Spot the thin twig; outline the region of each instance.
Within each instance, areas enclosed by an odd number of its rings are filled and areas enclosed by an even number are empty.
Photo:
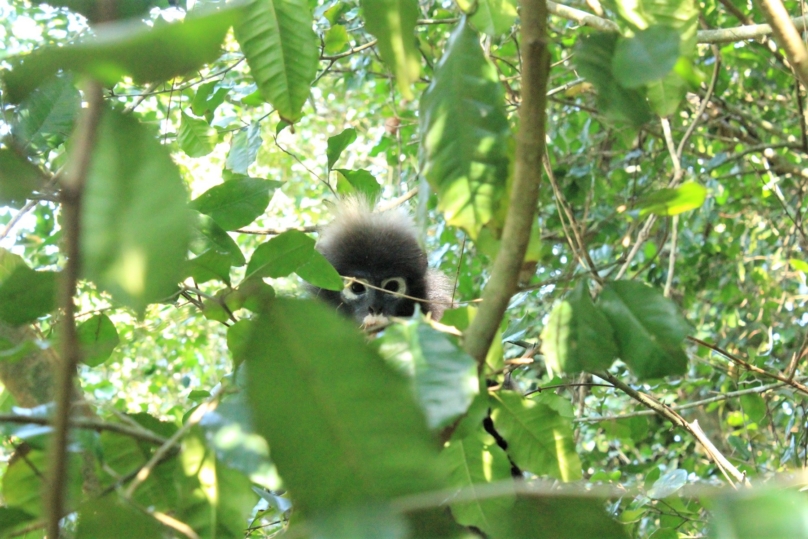
[[[808,387],[797,381],[786,376],[767,371],[761,368],[751,364],[746,361],[715,345],[694,337],[688,336],[687,339],[695,343],[710,349],[718,353],[724,357],[741,366],[748,370],[779,381],[784,383],[801,392],[808,395]]]
[[[622,391],[659,415],[691,433],[702,446],[731,484],[735,486],[726,474],[730,474],[736,481],[749,485],[744,473],[737,469],[714,445],[699,426],[697,421],[689,422],[668,406],[647,394],[637,391],[606,371],[595,374],[601,378],[606,380]]]
[[[745,389],[732,392],[723,393],[719,395],[680,405],[669,405],[670,410],[681,411],[731,399],[737,397],[750,394],[759,394],[771,390],[787,386],[785,382],[778,382],[772,384]],[[656,411],[647,409],[623,414],[604,416],[594,416],[577,418],[572,421],[585,423],[611,421],[626,419],[630,418],[657,415]]]
[[[35,200],[29,200],[14,216],[10,221],[3,229],[0,233],[0,241],[2,241],[28,212],[29,212],[37,205],[39,201]]]
[[[164,444],[166,439],[142,427],[138,428],[130,427],[119,423],[115,423],[85,418],[74,418],[69,421],[70,428],[75,428],[89,430],[114,432],[157,445]],[[0,423],[27,424],[33,424],[46,426],[53,425],[53,419],[45,417],[37,417],[15,414],[0,414]]]
[[[664,297],[669,298],[674,275],[678,234],[678,228],[679,214],[672,217],[672,234],[670,248],[668,273],[663,293]]]
[[[64,245],[67,261],[62,274],[61,304],[64,310],[64,316],[60,324],[62,333],[62,361],[58,368],[56,394],[56,410],[54,420],[54,433],[51,441],[50,454],[51,467],[46,495],[47,502],[46,506],[47,536],[54,539],[59,539],[59,522],[64,514],[67,467],[67,449],[69,426],[74,390],[74,378],[80,358],[80,351],[75,321],[75,308],[74,297],[80,272],[80,261],[81,201],[103,108],[102,86],[96,81],[90,81],[86,88],[85,95],[88,105],[75,130],[69,171],[62,178],[62,223],[64,234]]]
[[[178,443],[185,434],[194,426],[199,423],[205,414],[214,410],[218,405],[220,399],[225,391],[225,386],[223,383],[214,394],[204,403],[198,406],[188,418],[183,426],[179,429],[156,450],[152,457],[138,472],[123,494],[125,498],[131,499],[137,489],[149,476],[153,470]]]

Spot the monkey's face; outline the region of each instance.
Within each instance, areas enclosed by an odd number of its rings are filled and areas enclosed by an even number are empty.
[[[366,327],[387,323],[390,317],[408,317],[413,315],[415,310],[415,301],[407,297],[409,290],[406,279],[402,277],[397,276],[384,278],[362,277],[353,277],[346,281],[346,285],[340,295],[340,309]]]

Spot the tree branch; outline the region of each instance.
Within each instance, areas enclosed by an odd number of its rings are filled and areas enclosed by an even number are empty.
[[[59,522],[64,513],[64,500],[67,470],[66,464],[70,414],[74,393],[74,378],[80,358],[79,344],[76,330],[74,297],[80,272],[80,219],[82,194],[89,169],[97,131],[103,109],[103,98],[101,85],[94,80],[86,85],[85,94],[88,105],[76,128],[69,170],[62,178],[61,205],[64,246],[67,262],[62,274],[61,300],[64,310],[64,317],[60,324],[62,333],[62,359],[57,376],[56,397],[56,411],[54,419],[54,433],[51,441],[49,482],[46,493],[47,537],[59,539]]]
[[[702,430],[697,421],[689,422],[668,406],[648,395],[632,388],[608,372],[595,373],[597,376],[606,380],[648,408],[652,410],[658,415],[689,432],[703,447],[711,458],[728,479],[727,474],[731,475],[737,482],[748,484],[745,474],[739,470],[719,451]]]
[[[791,20],[781,0],[759,0],[760,6],[773,32],[777,44],[784,50],[789,61],[802,84],[808,86],[808,52],[795,25],[795,21]],[[802,28],[805,32],[805,23],[803,17]]]
[[[482,365],[511,296],[517,291],[518,275],[523,263],[537,206],[543,159],[545,148],[546,93],[549,70],[549,57],[546,34],[547,20],[547,8],[544,0],[523,0],[521,4],[522,60],[522,102],[519,113],[520,125],[517,140],[514,180],[500,249],[493,267],[491,277],[483,293],[481,307],[465,335],[464,349]]]
[[[118,423],[107,422],[98,420],[82,418],[74,418],[69,421],[69,427],[90,430],[115,432],[150,443],[158,445],[165,443],[166,439],[144,428],[134,428]],[[33,424],[46,426],[54,424],[52,418],[42,417],[38,417],[16,414],[0,414],[0,423],[27,424]]]

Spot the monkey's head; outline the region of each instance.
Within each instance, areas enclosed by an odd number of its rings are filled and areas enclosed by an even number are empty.
[[[341,276],[348,278],[342,292],[314,289],[317,295],[366,327],[383,323],[390,317],[408,317],[414,314],[416,304],[420,304],[423,312],[429,312],[431,307],[428,301],[428,283],[427,256],[419,244],[412,221],[406,214],[396,211],[373,213],[364,199],[350,198],[337,204],[334,220],[321,229],[316,248],[335,268]]]

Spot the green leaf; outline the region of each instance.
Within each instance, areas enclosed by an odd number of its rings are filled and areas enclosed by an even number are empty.
[[[568,297],[553,308],[548,321],[541,334],[542,344],[542,352],[549,367],[556,373],[564,372],[569,373],[607,369],[613,362],[617,354],[617,347],[613,337],[613,331],[607,319],[595,306],[590,297],[586,281],[582,279],[574,290]]]
[[[688,471],[681,469],[674,469],[667,472],[654,482],[653,486],[648,490],[648,497],[652,499],[664,499],[674,494],[687,484]]]
[[[255,160],[263,141],[260,134],[260,126],[257,122],[247,128],[239,131],[231,138],[231,145],[226,160],[226,168],[238,174],[247,175],[248,168]]]
[[[513,25],[517,15],[517,3],[513,0],[478,0],[476,10],[470,19],[471,24],[482,32],[492,37],[498,37],[508,32]]]
[[[718,497],[712,511],[711,532],[708,536],[712,539],[760,539],[764,538],[799,539],[808,536],[808,505],[802,493],[780,488],[741,492]]]
[[[330,508],[383,502],[395,497],[437,489],[442,486],[437,477],[437,451],[420,411],[413,401],[409,382],[369,349],[363,336],[354,325],[320,303],[276,298],[257,319],[246,351],[248,372],[247,390],[257,432],[265,437],[270,444],[272,458],[291,493],[297,507],[304,511],[321,512]]]
[[[111,86],[128,76],[137,84],[163,81],[192,71],[204,64],[215,60],[221,53],[220,46],[229,28],[240,16],[242,7],[230,7],[198,16],[189,15],[183,22],[151,26],[138,22],[111,23],[99,26],[88,38],[71,45],[42,47],[27,55],[10,58],[12,69],[1,74],[7,91],[4,96],[13,103],[18,103],[44,82],[60,70],[76,71],[93,77],[103,83]]]
[[[201,157],[209,154],[214,148],[218,140],[218,132],[203,120],[197,119],[190,116],[183,112],[181,116],[181,123],[178,135],[178,142],[181,149],[190,157]]]
[[[295,271],[299,276],[309,283],[317,287],[337,291],[342,290],[344,286],[344,282],[342,278],[336,270],[324,256],[314,249],[307,262],[297,268]]]
[[[14,207],[21,207],[32,192],[42,186],[44,176],[41,170],[22,155],[9,148],[0,148],[0,206],[7,205]]]
[[[230,270],[232,263],[232,259],[229,255],[220,253],[214,249],[210,249],[197,257],[187,261],[187,267],[186,274],[194,279],[197,284],[204,283],[213,280],[219,280],[230,286]]]
[[[56,148],[66,140],[72,131],[75,120],[81,107],[81,96],[74,84],[74,77],[68,74],[61,74],[43,84],[29,95],[18,107],[12,129],[14,136],[36,148],[43,149]]]
[[[579,74],[593,84],[598,91],[597,102],[598,108],[611,119],[619,121],[625,121],[634,126],[640,126],[652,119],[651,111],[643,93],[635,89],[624,88],[617,81],[612,73],[612,65],[619,36],[613,33],[598,32],[590,34],[578,42],[575,53],[576,63]]]
[[[183,474],[178,480],[181,493],[177,515],[179,520],[188,524],[202,537],[215,537],[221,539],[243,539],[248,517],[257,500],[257,495],[252,491],[250,480],[242,473],[224,465],[217,460],[215,453],[209,450],[198,431],[184,438],[180,456]]]
[[[676,215],[699,207],[706,201],[707,189],[703,186],[695,182],[687,182],[678,187],[671,189],[667,188],[656,191],[646,196],[638,202],[637,207],[640,211],[641,217],[650,213],[657,215],[668,216]]]
[[[127,501],[120,498],[117,493],[113,492],[99,499],[93,499],[85,502],[79,510],[79,524],[76,533],[76,539],[95,539],[106,537],[120,539],[140,539],[150,537],[162,537],[167,533],[167,529],[151,515]]]
[[[612,73],[619,84],[626,88],[636,88],[652,81],[661,79],[672,70],[680,55],[680,39],[679,32],[671,27],[655,25],[638,32],[634,36],[629,38],[621,37],[617,42],[612,59]]]
[[[491,534],[493,539],[533,539],[540,538],[589,539],[628,539],[628,535],[622,526],[609,517],[604,510],[605,500],[571,494],[570,495],[536,496],[518,499],[507,516],[497,521],[497,530]]]
[[[0,320],[9,324],[16,326],[31,322],[51,312],[56,307],[56,272],[34,271],[24,265],[19,265],[12,272],[0,285]]]
[[[509,172],[508,144],[510,129],[505,113],[503,91],[495,68],[484,56],[477,33],[472,30],[464,18],[451,36],[444,56],[436,68],[432,82],[422,97],[420,106],[421,128],[421,162],[423,173],[438,195],[439,207],[450,224],[461,227],[475,240],[482,227],[492,220],[502,201]]]
[[[248,264],[246,273],[248,277],[267,277],[276,278],[288,276],[310,260],[314,252],[315,241],[304,233],[296,230],[289,230],[258,246],[254,252]]]
[[[374,176],[369,172],[363,169],[357,170],[335,169],[339,174],[337,182],[337,192],[342,196],[349,196],[353,194],[358,193],[364,196],[370,201],[374,202],[378,200],[382,188]]]
[[[614,330],[620,357],[639,378],[644,379],[683,374],[687,367],[688,359],[682,348],[683,341],[689,332],[690,327],[681,315],[676,305],[657,291],[640,282],[628,281],[619,281],[606,284],[599,298],[597,306],[604,312]]]
[[[314,519],[310,523],[312,530],[311,538],[316,539],[406,539],[412,536],[403,515],[383,505],[370,503],[359,507],[343,508],[328,512],[324,515]]]
[[[378,41],[377,45],[382,59],[392,70],[396,78],[398,87],[405,99],[412,99],[413,95],[410,86],[418,79],[420,72],[420,58],[416,45],[415,32],[419,11],[417,0],[361,0],[361,5],[366,28]]]
[[[13,532],[15,527],[30,521],[36,518],[21,509],[13,507],[0,507],[0,537],[6,537],[5,533]]]
[[[210,121],[214,112],[224,101],[228,93],[228,89],[223,87],[214,90],[219,81],[212,81],[200,85],[191,103],[191,109],[194,115],[199,116],[204,116]]]
[[[18,255],[12,253],[6,249],[0,248],[0,285],[2,285],[3,281],[11,275],[18,266],[25,265],[23,259]]]
[[[347,128],[339,134],[328,138],[327,145],[327,149],[326,153],[328,162],[328,170],[330,171],[344,150],[357,139],[356,130],[352,128]]]
[[[692,61],[684,57],[680,57],[673,71],[670,72],[660,80],[650,82],[647,86],[647,94],[648,100],[654,112],[660,116],[670,116],[675,113],[686,94],[692,83],[691,83],[681,75],[679,71],[693,71]]]
[[[427,424],[432,429],[437,429],[447,426],[467,411],[472,401],[479,391],[476,362],[456,345],[445,335],[418,321],[414,320],[403,324],[397,324],[387,329],[382,342],[382,352],[390,361],[402,367],[413,376],[413,381],[416,398],[427,418]]]
[[[43,506],[44,472],[49,469],[49,457],[45,451],[24,447],[25,458],[15,459],[9,463],[2,478],[2,494],[6,505],[20,509],[33,516],[40,517],[44,516]],[[68,452],[68,472],[66,488],[66,499],[68,507],[74,506],[81,494],[81,460],[78,454]]]
[[[498,447],[490,435],[480,433],[476,433],[462,439],[452,441],[443,448],[440,459],[442,469],[447,471],[449,484],[466,492],[474,492],[479,485],[511,480],[511,465],[505,452]],[[464,526],[474,526],[489,534],[495,529],[497,521],[507,517],[516,497],[512,493],[494,498],[473,499],[472,501],[453,503],[449,500],[452,513],[458,523]]]
[[[258,217],[264,213],[275,190],[282,183],[274,181],[248,177],[243,177],[225,182],[208,190],[190,203],[191,208],[210,216],[225,230],[235,230],[251,223]]]
[[[203,253],[211,249],[215,250],[218,253],[228,256],[232,266],[240,267],[246,263],[246,259],[238,246],[232,238],[210,217],[206,215],[195,213],[196,221],[195,237],[191,245],[191,250],[195,253]]]
[[[103,314],[99,314],[92,317],[80,324],[77,328],[78,339],[81,347],[82,360],[87,366],[94,367],[100,365],[106,361],[120,342],[117,330],[109,317]]]
[[[507,453],[516,465],[523,469],[539,475],[548,475],[567,482],[581,479],[581,462],[575,450],[572,428],[572,420],[574,416],[570,403],[553,394],[543,393],[528,399],[511,392],[500,392],[492,397],[493,405],[492,418],[498,432],[508,443]]]
[[[346,48],[350,40],[348,33],[344,26],[337,24],[328,29],[325,33],[324,40],[324,52],[328,54],[333,54],[341,52],[342,50]]]
[[[293,123],[300,118],[302,108],[310,93],[310,86],[316,74],[319,54],[317,37],[312,28],[312,20],[308,3],[304,0],[250,0],[246,7],[244,17],[234,26],[235,34],[259,89],[266,100],[276,108],[281,118]]]
[[[184,262],[189,240],[191,215],[187,209],[184,183],[166,148],[157,141],[152,131],[139,123],[131,116],[106,110],[100,122],[96,146],[93,152],[82,208],[81,248],[85,275],[117,300],[141,312],[147,304],[164,300],[173,294],[182,275]]]

